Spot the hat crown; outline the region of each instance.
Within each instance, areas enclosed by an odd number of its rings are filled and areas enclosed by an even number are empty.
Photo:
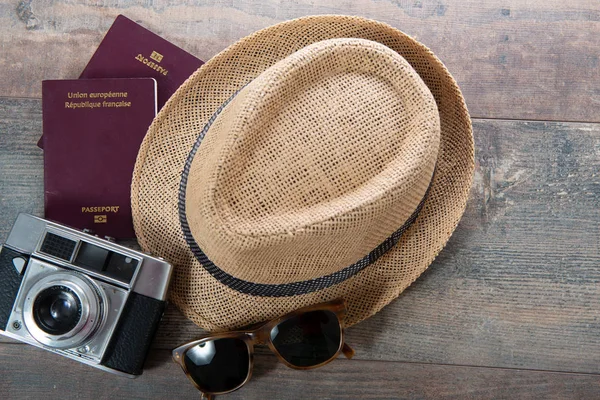
[[[434,98],[417,73],[400,55],[383,45],[363,39],[330,39],[305,47],[270,67],[237,93],[210,124],[190,166],[185,199],[186,218],[195,241],[211,261],[228,274],[246,281],[270,284],[286,283],[318,278],[338,271],[362,258],[398,229],[412,214],[425,195],[435,167],[440,139],[439,116]]]

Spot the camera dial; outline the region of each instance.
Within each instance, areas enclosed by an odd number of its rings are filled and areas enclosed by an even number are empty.
[[[78,346],[85,342],[100,325],[105,314],[106,300],[101,292],[91,280],[75,272],[60,272],[45,276],[34,284],[27,293],[23,307],[23,317],[24,323],[31,336],[40,343],[46,346],[59,349],[64,349]]]

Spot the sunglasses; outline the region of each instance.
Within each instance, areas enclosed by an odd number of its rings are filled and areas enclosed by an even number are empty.
[[[254,344],[266,344],[286,366],[296,369],[310,369],[322,366],[330,362],[342,353],[348,358],[352,358],[354,351],[344,341],[343,319],[346,313],[345,300],[339,299],[332,301],[305,307],[270,321],[259,324],[246,330],[210,335],[181,346],[173,350],[173,360],[180,365],[188,377],[205,398],[211,400],[214,395],[227,393],[237,390],[249,380],[252,373]]]

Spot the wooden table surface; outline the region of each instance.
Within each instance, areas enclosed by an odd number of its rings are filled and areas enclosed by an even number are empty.
[[[446,65],[461,86],[473,119],[477,168],[466,214],[443,252],[418,281],[376,316],[348,330],[348,341],[356,350],[355,360],[340,359],[318,371],[291,371],[266,352],[259,353],[253,378],[245,388],[223,398],[237,399],[404,398],[418,399],[463,398],[600,398],[600,82],[600,3],[594,0],[364,0],[344,1],[294,0],[230,1],[140,2],[121,0],[90,2],[0,0],[0,242],[4,241],[18,211],[43,216],[43,153],[35,144],[42,131],[41,80],[77,78],[117,14],[122,13],[199,57],[206,60],[236,40],[256,30],[284,20],[311,14],[351,14],[374,18],[397,27],[430,47]],[[160,328],[143,375],[135,381],[121,378],[5,338],[0,339],[0,398],[156,398],[198,398],[198,393],[169,357],[171,348],[202,333],[171,306]]]

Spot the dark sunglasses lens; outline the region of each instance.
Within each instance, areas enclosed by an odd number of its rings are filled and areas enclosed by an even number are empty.
[[[272,343],[281,356],[292,365],[302,367],[308,367],[317,365],[334,357],[340,347],[341,337],[341,328],[336,314],[330,311],[320,310],[309,312],[287,319],[273,328],[270,334]]]
[[[199,386],[204,391],[211,393],[216,393],[229,391],[234,389],[241,385],[247,378],[249,371],[249,350],[246,344],[243,340],[235,338],[223,338],[204,342],[187,350],[184,357],[184,361],[188,372],[191,377]]]

